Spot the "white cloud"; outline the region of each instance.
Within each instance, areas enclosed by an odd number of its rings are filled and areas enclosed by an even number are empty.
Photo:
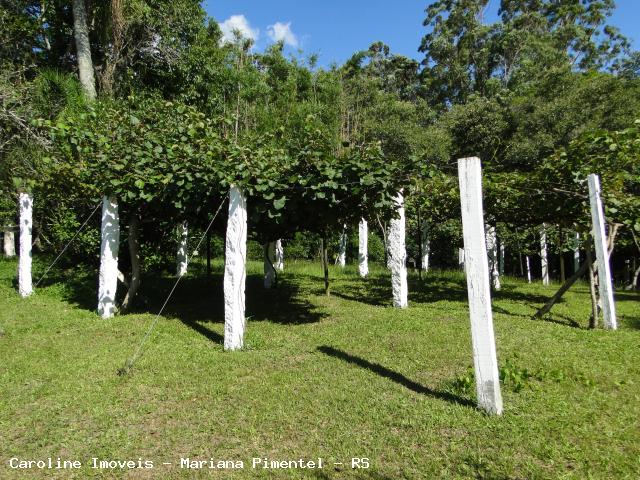
[[[234,32],[239,32],[243,38],[249,39],[255,42],[259,36],[259,29],[253,29],[244,15],[233,15],[220,24],[219,25],[223,35],[222,42],[233,42],[235,38]]]
[[[299,42],[297,36],[292,32],[291,27],[291,22],[287,23],[276,22],[275,24],[268,26],[267,33],[270,39],[275,42],[284,41],[285,44],[294,47],[299,47]]]

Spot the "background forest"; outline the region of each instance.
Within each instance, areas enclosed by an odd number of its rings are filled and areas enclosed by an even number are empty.
[[[247,38],[224,41],[219,27],[196,0],[27,1],[2,0],[0,10],[0,159],[0,224],[15,225],[17,191],[32,190],[37,198],[34,231],[37,249],[56,253],[68,241],[104,193],[120,197],[123,220],[143,225],[139,231],[144,269],[169,268],[175,255],[176,225],[187,219],[196,237],[232,184],[242,185],[249,197],[253,256],[262,255],[259,244],[283,237],[289,258],[317,257],[319,240],[325,237],[334,256],[345,224],[350,228],[349,258],[355,258],[357,220],[363,216],[372,223],[371,260],[384,261],[386,226],[393,213],[393,194],[404,187],[408,211],[408,257],[419,266],[421,223],[428,225],[432,267],[455,266],[461,240],[455,159],[475,155],[483,159],[486,213],[507,251],[507,272],[523,275],[522,257],[539,251],[539,225],[547,223],[554,275],[564,277],[564,253],[574,249],[574,231],[588,231],[587,173],[601,174],[608,224],[619,229],[613,259],[617,282],[630,281],[624,261],[639,256],[640,214],[639,181],[640,56],[607,20],[615,7],[614,1],[556,1],[502,0],[497,23],[483,21],[487,0],[440,0],[427,5],[421,63],[395,54],[381,41],[354,55],[344,64],[318,69],[315,55],[284,56],[282,42],[258,53]],[[67,261],[97,262],[98,228],[87,228],[73,245]],[[211,239],[214,254],[222,254],[222,238]],[[223,219],[214,226],[221,233]]]

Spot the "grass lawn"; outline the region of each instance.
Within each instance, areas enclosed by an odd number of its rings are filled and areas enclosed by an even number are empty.
[[[627,292],[616,292],[620,331],[586,330],[590,308],[587,285],[576,285],[544,321],[532,321],[530,316],[556,288],[504,278],[502,291],[494,297],[494,317],[499,361],[503,371],[504,416],[488,417],[474,407],[475,391],[470,374],[472,354],[464,278],[460,272],[430,272],[421,283],[415,275],[410,276],[410,307],[404,311],[391,308],[389,275],[379,266],[366,281],[358,278],[354,266],[332,270],[332,297],[324,297],[319,264],[287,262],[277,290],[263,291],[259,262],[250,262],[247,284],[247,350],[226,354],[221,347],[223,325],[221,264],[217,262],[213,277],[208,281],[197,264],[183,281],[129,376],[115,375],[140,341],[174,279],[146,276],[143,286],[145,303],[138,312],[104,321],[94,314],[97,274],[79,269],[56,272],[32,298],[20,299],[15,290],[15,261],[0,261],[0,478],[314,478],[323,479],[480,478],[503,479],[567,478],[640,479],[640,295]],[[250,468],[253,456],[279,460],[323,457],[326,468],[313,470],[267,470]],[[83,462],[80,470],[10,470],[11,457],[36,460],[50,457]],[[178,469],[179,458],[244,460],[245,470]],[[90,468],[92,458],[111,460],[152,460],[155,469],[103,470]],[[369,457],[370,469],[351,470],[351,457]],[[45,266],[37,262],[34,271],[41,272]]]

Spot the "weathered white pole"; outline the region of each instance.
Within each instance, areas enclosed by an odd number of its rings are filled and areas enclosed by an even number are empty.
[[[574,273],[575,273],[579,270],[580,266],[580,252],[579,248],[580,244],[580,235],[577,231],[575,234],[574,259]]]
[[[103,318],[110,318],[115,314],[116,304],[116,296],[118,277],[118,260],[120,229],[119,224],[118,204],[116,197],[103,196],[101,228],[101,248],[99,278],[98,297],[98,314]]]
[[[7,258],[11,258],[15,256],[16,252],[15,251],[15,236],[13,230],[7,228],[4,232],[3,247],[4,245],[4,254]]]
[[[478,405],[488,413],[501,415],[503,407],[500,386],[492,316],[489,280],[489,269],[485,238],[483,213],[481,168],[480,159],[476,157],[458,159],[458,165],[464,244],[464,255],[468,292]]]
[[[275,261],[274,265],[277,271],[284,271],[284,251],[282,242],[279,238],[275,243]]]
[[[532,282],[531,269],[530,262],[530,258],[527,254],[526,259],[526,270],[528,283],[530,283]]]
[[[504,275],[505,267],[505,245],[500,240],[499,251],[499,273],[501,276]]]
[[[32,280],[32,234],[33,200],[32,196],[27,193],[20,193],[19,198],[19,251],[18,280],[19,294],[23,297],[27,297],[33,293]]]
[[[276,276],[275,263],[276,249],[275,242],[268,242],[263,245],[263,259],[264,281],[264,288],[269,289],[274,285]]]
[[[179,227],[179,240],[177,254],[177,275],[182,276],[186,274],[188,270],[188,227],[187,222],[183,222]]]
[[[398,217],[390,220],[389,237],[389,256],[391,272],[393,299],[393,303],[395,307],[404,308],[408,307],[408,293],[407,280],[406,257],[405,234],[405,213],[403,192],[400,190],[397,195],[395,200],[398,206],[397,211]]]
[[[589,194],[593,228],[592,232],[594,240],[597,262],[599,293],[603,315],[604,323],[604,327],[608,329],[617,329],[617,323],[613,293],[613,288],[605,230],[604,213],[600,195],[600,184],[599,177],[595,174],[588,175]]]
[[[428,272],[429,267],[430,245],[428,223],[423,221],[422,228],[421,244],[422,252],[422,258],[421,262],[423,272]]]
[[[347,240],[346,225],[344,225],[343,231],[340,236],[339,253],[337,259],[337,263],[340,267],[344,268],[346,264],[346,256]]]
[[[224,350],[237,350],[243,347],[245,327],[245,292],[246,270],[247,226],[247,212],[246,199],[242,191],[235,186],[231,186],[229,197],[229,210],[226,234],[225,259],[224,288],[225,315]]]
[[[366,220],[362,218],[359,223],[359,247],[358,262],[359,274],[361,277],[365,277],[369,274],[368,263],[368,225]]]
[[[540,232],[540,249],[541,265],[542,279],[543,285],[549,285],[549,272],[548,267],[547,248],[547,244],[546,225],[547,224],[543,223]]]
[[[462,248],[458,248],[458,264],[460,269],[464,269],[465,268],[464,249]]]
[[[487,250],[488,252],[490,272],[492,285],[495,290],[500,290],[501,287],[498,263],[498,245],[496,231],[495,227],[488,224],[485,225]]]

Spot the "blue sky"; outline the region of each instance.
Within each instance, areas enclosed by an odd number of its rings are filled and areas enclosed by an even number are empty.
[[[425,8],[430,0],[323,0],[317,1],[285,0],[205,0],[203,4],[207,12],[228,30],[239,27],[255,37],[257,50],[261,50],[275,39],[284,39],[291,52],[302,50],[304,55],[319,53],[319,64],[326,67],[333,62],[342,63],[356,51],[366,49],[372,42],[380,40],[389,45],[393,52],[417,59],[423,58],[417,50],[425,30],[422,24]],[[640,49],[640,0],[618,0],[616,12],[609,23],[618,27],[627,36],[631,38],[635,49]],[[491,0],[490,10],[496,12],[500,0]]]

